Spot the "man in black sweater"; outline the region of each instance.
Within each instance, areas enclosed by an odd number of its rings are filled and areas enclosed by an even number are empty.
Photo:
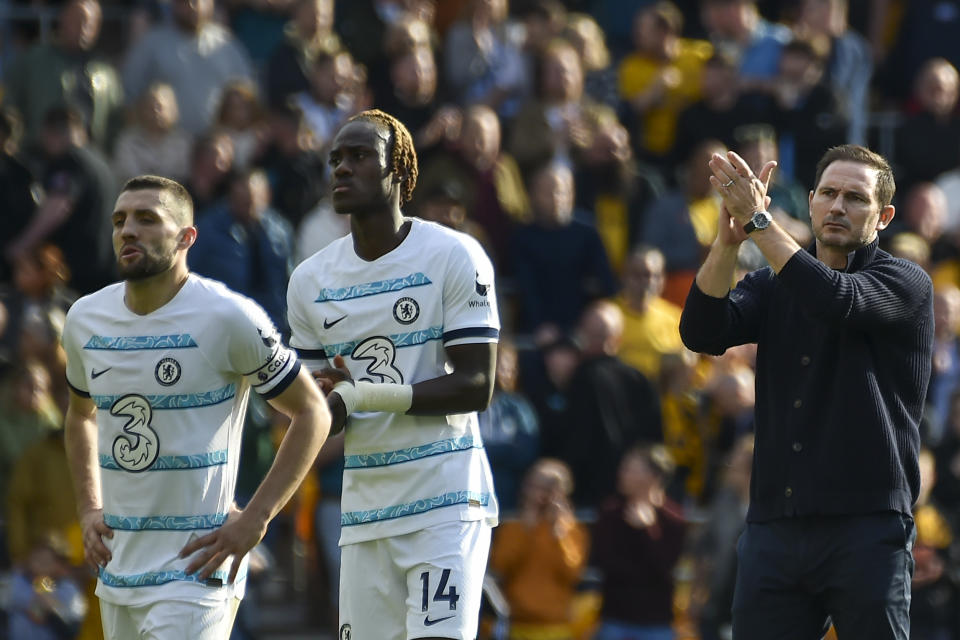
[[[892,170],[884,158],[862,147],[845,145],[830,149],[819,161],[809,205],[815,244],[805,251],[763,211],[774,162],[767,163],[757,176],[735,153],[711,158],[712,182],[724,201],[719,233],[692,286],[681,320],[681,335],[688,348],[718,355],[732,345],[757,342],[756,444],[746,529],[740,541],[738,575],[733,610],[735,640],[819,639],[831,618],[842,639],[908,639],[914,529],[910,508],[919,493],[918,423],[930,373],[933,325],[931,280],[918,266],[877,249],[878,233],[894,218]],[[739,246],[750,235],[771,266],[749,274],[730,292]]]

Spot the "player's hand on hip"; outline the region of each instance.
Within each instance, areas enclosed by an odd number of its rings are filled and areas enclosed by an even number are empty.
[[[114,535],[113,530],[105,524],[103,514],[103,509],[89,509],[79,517],[82,534],[85,556],[88,562],[95,568],[104,567],[112,558],[112,554],[103,541],[103,536],[112,539]]]
[[[195,554],[185,571],[189,576],[199,571],[198,578],[202,581],[211,577],[218,568],[232,556],[233,560],[231,565],[227,583],[233,583],[245,555],[263,539],[267,529],[267,523],[233,505],[225,524],[211,533],[190,542],[181,549],[179,556],[185,558]]]
[[[344,358],[340,355],[334,356],[334,367],[329,367],[312,372],[312,375],[325,395],[329,394],[332,390],[334,385],[342,381],[351,380],[352,376],[346,366]]]

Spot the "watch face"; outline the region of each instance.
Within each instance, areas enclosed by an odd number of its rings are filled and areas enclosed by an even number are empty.
[[[768,212],[762,211],[755,213],[752,217],[749,222],[744,225],[744,229],[748,234],[753,232],[753,231],[766,229],[770,224],[772,217]]]

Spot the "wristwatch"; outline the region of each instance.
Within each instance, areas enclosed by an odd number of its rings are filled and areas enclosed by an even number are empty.
[[[762,230],[767,228],[772,221],[772,217],[769,212],[760,210],[754,213],[750,221],[747,222],[743,227],[745,233],[749,234],[757,230]]]

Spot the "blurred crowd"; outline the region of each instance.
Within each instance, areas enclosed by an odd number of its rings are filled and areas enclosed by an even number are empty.
[[[469,233],[479,239],[497,267],[503,327],[493,404],[479,417],[505,521],[494,533],[484,635],[521,640],[728,638],[737,541],[746,508],[752,455],[755,348],[736,348],[715,359],[685,351],[678,334],[679,313],[697,268],[716,233],[720,203],[708,183],[710,154],[735,149],[755,168],[777,159],[770,212],[803,245],[812,241],[806,199],[816,161],[828,147],[846,142],[868,145],[891,159],[897,178],[896,217],[881,246],[926,268],[935,281],[936,348],[922,436],[923,491],[917,509],[911,637],[921,640],[960,639],[960,108],[960,2],[953,0],[148,0],[0,0],[0,200],[5,232],[0,257],[0,599],[6,619],[0,630],[11,638],[97,638],[100,630],[90,574],[82,569],[82,552],[61,433],[67,395],[59,334],[72,301],[116,279],[109,216],[122,181],[145,172],[181,180],[194,199],[199,237],[189,267],[254,299],[285,329],[286,281],[294,265],[350,230],[328,203],[326,148],[337,128],[353,114],[373,106],[397,116],[414,135],[419,161],[418,185],[405,212]],[[321,621],[335,620],[341,452],[326,450],[317,472],[256,554],[259,576],[248,591],[234,637],[256,637],[256,606],[277,574],[286,576]],[[238,495],[249,496],[269,464],[284,422],[263,403],[250,403]],[[764,265],[747,242],[739,259],[744,272]]]

